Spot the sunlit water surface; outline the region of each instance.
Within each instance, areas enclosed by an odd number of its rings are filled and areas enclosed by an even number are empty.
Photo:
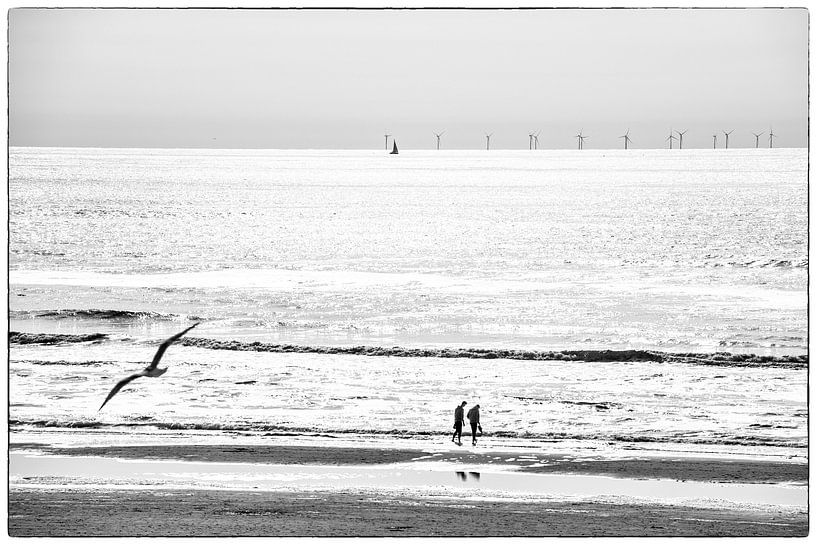
[[[173,346],[162,361],[170,369],[161,379],[139,379],[124,389],[100,412],[97,408],[115,382],[150,362],[158,341],[199,319],[203,323],[189,335],[231,341],[345,346],[474,347],[541,350],[638,348],[668,352],[724,352],[790,356],[807,351],[807,152],[803,149],[435,152],[407,151],[396,157],[365,151],[137,150],[11,148],[9,160],[10,328],[29,333],[106,333],[103,343],[12,344],[10,351],[9,417],[15,425],[141,425],[300,430],[407,435],[449,433],[452,408],[460,399],[482,403],[485,432],[508,437],[745,449],[776,448],[802,453],[807,445],[807,371],[801,367],[744,367],[643,362],[555,362],[240,352]]]

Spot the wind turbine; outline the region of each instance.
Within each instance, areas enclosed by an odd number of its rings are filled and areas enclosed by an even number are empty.
[[[580,130],[578,135],[576,135],[576,138],[578,138],[578,149],[581,150],[583,149],[583,142],[585,138],[589,138],[587,136],[583,136],[582,133],[583,129],[581,130]]]
[[[534,133],[530,132],[532,133],[529,133],[529,150],[533,150],[533,143]]]
[[[629,127],[624,135],[620,136],[619,138],[624,138],[624,149],[627,150],[628,148],[628,144],[629,144],[631,140],[628,135],[629,135]]]
[[[759,137],[765,133],[760,132],[762,133],[752,133],[756,138],[756,148],[760,147],[759,146]]]
[[[490,148],[490,139],[493,133],[492,133],[484,135],[486,136],[486,150],[489,150]]]
[[[437,150],[441,149],[440,148],[440,140],[441,136],[446,132],[444,131],[440,132],[442,133],[432,133],[435,134],[437,141]]]
[[[713,134],[713,149],[716,149],[717,138],[717,134]]]
[[[672,141],[676,139],[678,139],[671,133],[673,133],[672,128],[667,139],[669,142],[669,149],[673,149],[672,146]]]
[[[769,148],[772,148],[773,146],[773,139],[775,135],[774,134],[772,129],[770,127],[769,138]]]
[[[541,131],[540,131],[533,135],[534,143],[534,150],[538,150],[538,137]]]
[[[689,130],[686,130],[682,131],[676,131],[677,134],[678,132],[679,138],[679,149],[682,149],[683,147],[683,135]]]
[[[391,135],[387,133],[383,136],[385,136],[385,149],[388,150],[388,138],[393,135]]]
[[[725,135],[725,149],[728,149],[728,138],[730,134],[734,131],[734,129],[728,132],[724,131],[722,131]]]

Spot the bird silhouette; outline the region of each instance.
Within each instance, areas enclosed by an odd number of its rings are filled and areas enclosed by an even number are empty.
[[[142,377],[157,377],[163,375],[167,370],[167,368],[158,368],[159,363],[166,350],[175,342],[201,322],[198,322],[179,333],[165,340],[159,347],[151,363],[143,370],[127,377],[118,382],[112,389],[98,410],[101,410],[110,399],[119,392],[122,388],[135,379]]]

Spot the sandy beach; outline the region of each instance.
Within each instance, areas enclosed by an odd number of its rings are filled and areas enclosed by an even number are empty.
[[[745,513],[724,509],[607,504],[585,502],[525,503],[459,501],[427,499],[410,500],[359,494],[238,492],[234,491],[27,491],[11,491],[10,536],[303,536],[501,536],[804,536],[808,534],[806,512],[794,520],[781,514],[762,512]]]
[[[561,447],[520,448],[509,445],[488,445],[480,448],[445,446],[441,437],[427,445],[405,448],[352,438],[245,438],[214,445],[211,437],[199,443],[173,444],[173,440],[153,444],[79,445],[49,445],[38,441],[11,443],[9,534],[14,536],[436,536],[804,536],[808,534],[807,506],[776,504],[754,496],[783,486],[790,493],[804,495],[808,466],[799,460],[727,457],[695,454],[620,453],[613,457],[564,451]],[[688,486],[705,496],[695,498],[673,497],[672,486]],[[721,493],[731,487],[747,487],[734,502]],[[543,485],[551,490],[534,491],[531,479],[557,478]],[[665,492],[639,495],[652,483]],[[492,482],[502,482],[503,492],[492,488]],[[528,481],[519,489],[519,478]]]

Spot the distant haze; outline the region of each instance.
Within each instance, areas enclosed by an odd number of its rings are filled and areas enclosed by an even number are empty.
[[[384,148],[384,130],[395,136],[401,149],[436,148],[435,132],[443,131],[443,149],[485,149],[485,133],[492,133],[491,146],[496,149],[528,149],[528,132],[540,131],[539,148],[575,148],[578,130],[588,135],[584,148],[623,148],[622,136],[629,127],[633,148],[664,148],[671,129],[685,130],[684,147],[711,148],[714,133],[723,147],[723,130],[733,130],[729,147],[755,147],[753,132],[763,132],[760,145],[767,148],[769,127],[776,133],[775,147],[807,146],[808,68],[808,10],[797,9],[317,10],[20,9],[9,11],[9,125],[11,146],[280,148]]]

